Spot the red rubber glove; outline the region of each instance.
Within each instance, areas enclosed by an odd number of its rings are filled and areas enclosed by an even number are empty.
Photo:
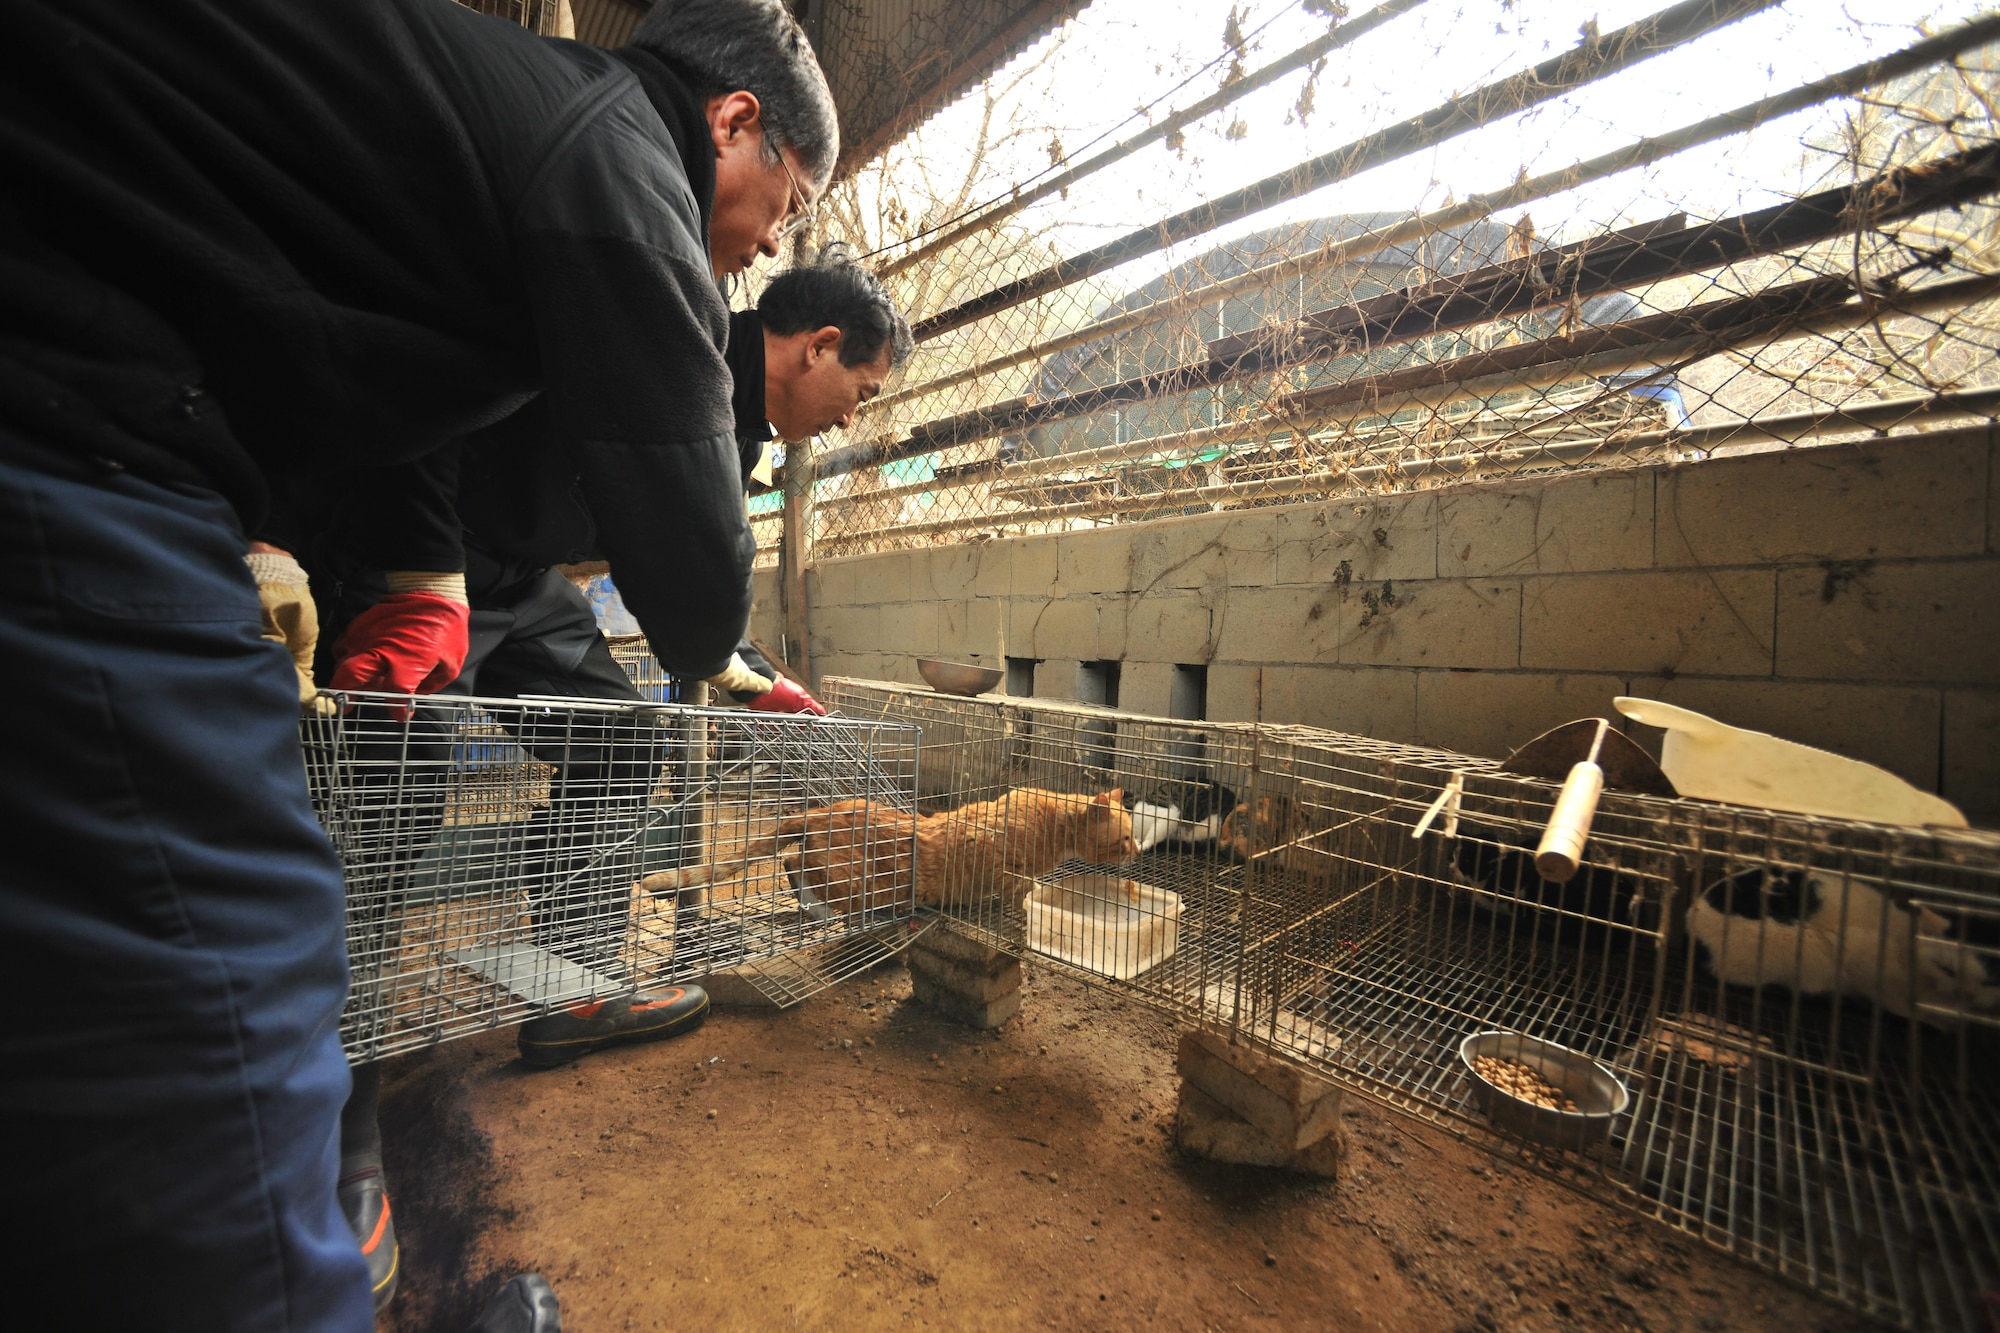
[[[809,692],[783,676],[778,676],[770,690],[751,699],[745,706],[750,710],[779,713],[806,713],[823,717],[827,711]]]
[[[331,688],[338,690],[365,690],[406,694],[428,694],[444,687],[458,676],[469,650],[469,606],[463,601],[427,591],[392,592],[355,618],[334,648],[340,660],[332,675]]]

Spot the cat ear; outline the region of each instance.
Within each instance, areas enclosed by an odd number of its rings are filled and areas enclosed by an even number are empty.
[[[1123,804],[1125,792],[1123,788],[1117,788],[1093,798],[1092,804],[1104,805]]]

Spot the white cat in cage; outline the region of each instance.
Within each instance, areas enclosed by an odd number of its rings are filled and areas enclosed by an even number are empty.
[[[1894,1015],[1949,1030],[1964,1013],[2000,1011],[2000,961],[1989,940],[1970,940],[1942,914],[1920,905],[1913,909],[1895,904],[1877,882],[1831,870],[1757,867],[1720,878],[1694,898],[1685,920],[1705,970],[1726,984],[1750,987],[1779,985],[1803,995],[1847,995],[1870,999]]]

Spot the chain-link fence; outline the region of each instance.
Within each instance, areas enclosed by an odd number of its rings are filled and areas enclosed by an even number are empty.
[[[1357,90],[1389,63],[1407,86],[1491,35],[1475,5],[1448,16],[1402,0],[1360,14],[1308,0],[1283,14],[1320,17],[1310,41],[1264,62],[1244,11],[1231,10],[1219,59],[1119,126],[1066,124],[1048,132],[1047,171],[971,208],[979,172],[937,155],[987,150],[1003,117],[1017,139],[1076,110],[1032,101],[1039,84],[1015,77],[1028,108],[1005,111],[991,83],[977,135],[897,150],[837,189],[821,211],[821,234],[866,248],[912,318],[919,349],[900,376],[848,431],[788,460],[815,557],[1427,486],[1474,474],[1610,465],[1985,417],[2000,407],[1995,324],[2000,286],[2000,129],[1994,109],[2000,16],[1978,15],[1929,26],[1759,0],[1688,0],[1618,28],[1591,23],[1528,68],[1494,63],[1472,88],[1419,108]],[[1230,155],[1286,97],[1284,135],[1312,153],[1285,170],[1230,187]],[[1763,52],[1791,40],[1811,46],[1803,77],[1768,74]],[[752,504],[764,561],[776,559],[783,497]],[[1160,217],[1141,210],[1198,177],[1198,202]],[[1057,70],[1069,56],[1059,38],[1023,60]],[[1105,146],[1071,156],[1060,139],[1093,133]],[[1211,151],[1198,173],[1186,165],[1205,126]],[[1121,97],[1103,96],[1107,121],[1127,114]],[[1760,81],[1728,75],[1749,59]],[[1376,206],[1403,189],[1407,208]]]

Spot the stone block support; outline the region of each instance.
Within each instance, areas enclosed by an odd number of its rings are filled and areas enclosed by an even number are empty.
[[[975,1029],[988,1030],[1000,1027],[1020,1011],[1023,970],[1020,960],[940,926],[925,933],[908,950],[906,958],[911,976],[913,998],[952,1019]]]
[[[1343,1095],[1335,1085],[1304,1069],[1262,1051],[1229,1043],[1224,1037],[1191,1030],[1181,1035],[1176,1065],[1182,1081],[1176,1125],[1177,1142],[1184,1153],[1226,1162],[1284,1168],[1327,1177],[1336,1176],[1340,1153],[1339,1126]]]

